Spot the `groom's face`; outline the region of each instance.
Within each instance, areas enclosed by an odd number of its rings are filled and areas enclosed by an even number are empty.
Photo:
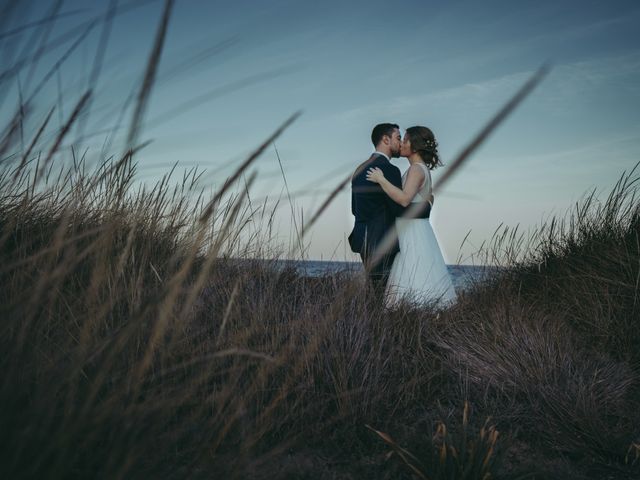
[[[391,158],[397,158],[400,156],[401,146],[401,137],[399,129],[394,129],[394,130],[390,138],[390,144]]]

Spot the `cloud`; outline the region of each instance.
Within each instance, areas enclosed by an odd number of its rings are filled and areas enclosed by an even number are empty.
[[[338,113],[337,118],[343,122],[369,121],[373,118],[406,116],[414,112],[440,110],[451,111],[496,109],[533,75],[533,70],[505,74],[479,82],[470,82],[435,91],[417,95],[401,95],[352,108]],[[604,88],[610,88],[612,92],[634,96],[640,96],[640,51],[636,51],[624,55],[607,57],[563,64],[554,66],[548,78],[538,87],[537,104],[556,109],[576,97],[587,95],[592,91]]]
[[[497,164],[505,162],[512,164],[544,164],[551,165],[555,168],[574,160],[579,161],[583,167],[590,160],[600,160],[611,156],[611,152],[617,152],[617,154],[626,158],[631,158],[637,156],[640,139],[639,125],[631,125],[628,133],[621,133],[595,139],[587,143],[583,143],[576,147],[549,152],[541,152],[533,154],[504,157],[497,157],[493,159]],[[572,163],[569,167],[574,168],[576,163]]]
[[[403,95],[381,100],[367,105],[363,105],[337,113],[338,119],[345,122],[368,121],[372,118],[405,116],[412,112],[448,108],[495,106],[496,96],[504,97],[505,93],[515,92],[533,72],[519,72],[480,82],[467,83],[444,89],[419,95]]]

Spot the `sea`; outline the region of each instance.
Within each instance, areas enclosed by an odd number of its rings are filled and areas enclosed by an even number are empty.
[[[341,272],[357,274],[363,272],[363,268],[361,262],[333,261],[301,260],[280,260],[278,263],[284,267],[293,267],[302,275],[313,277],[317,277]],[[487,280],[491,274],[496,272],[496,267],[471,265],[446,265],[456,290],[463,290],[469,288],[472,284]]]

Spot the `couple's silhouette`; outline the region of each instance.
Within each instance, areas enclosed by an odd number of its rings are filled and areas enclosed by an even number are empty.
[[[355,217],[354,227],[349,237],[350,248],[360,255],[374,292],[390,307],[401,301],[423,304],[444,305],[455,301],[456,295],[441,252],[429,220],[433,200],[430,170],[441,165],[434,136],[430,129],[421,126],[409,127],[402,138],[398,124],[384,123],[374,126],[371,137],[375,150],[370,158],[358,166],[352,178],[352,212]],[[404,175],[389,160],[400,156],[406,157],[410,165]]]

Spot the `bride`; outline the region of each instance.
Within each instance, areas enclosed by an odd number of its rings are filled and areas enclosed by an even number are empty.
[[[396,223],[399,240],[400,251],[394,259],[385,293],[387,305],[391,306],[403,299],[413,303],[427,303],[443,306],[453,303],[456,299],[456,294],[429,219],[413,219],[397,218]],[[422,126],[415,126],[407,129],[402,141],[400,156],[406,157],[410,164],[402,179],[403,188],[399,189],[388,181],[380,168],[371,168],[367,173],[367,180],[378,184],[393,201],[405,207],[418,202],[426,202],[433,203],[432,186],[430,170],[442,165],[437,152],[437,143],[431,130]]]

